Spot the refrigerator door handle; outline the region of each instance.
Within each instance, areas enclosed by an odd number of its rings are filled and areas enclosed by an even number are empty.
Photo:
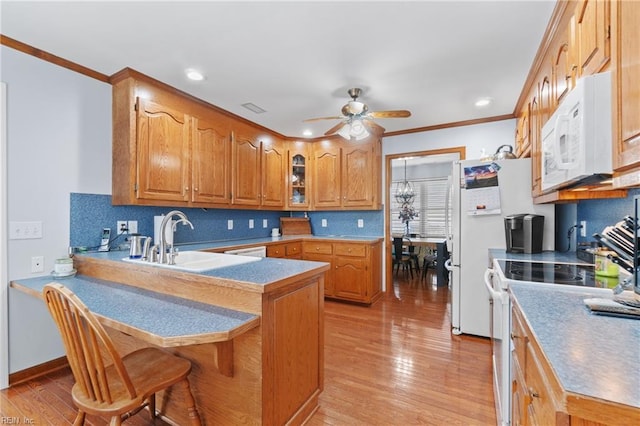
[[[450,272],[452,271],[454,267],[451,263],[451,259],[449,257],[444,263],[444,267]]]

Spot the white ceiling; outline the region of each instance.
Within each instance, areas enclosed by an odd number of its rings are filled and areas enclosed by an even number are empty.
[[[107,75],[129,67],[286,136],[302,137],[304,129],[311,129],[318,138],[338,120],[303,123],[306,118],[339,115],[341,107],[349,100],[346,89],[359,86],[364,92],[360,99],[373,111],[407,109],[413,113],[411,118],[379,119],[375,121],[391,132],[512,113],[555,4],[551,1],[311,1],[199,1],[193,2],[171,1],[105,2],[92,1],[42,2],[2,0],[0,4],[2,34]],[[184,71],[187,67],[201,70],[207,78],[201,82],[187,81]],[[493,97],[491,106],[480,109],[473,104],[480,97]],[[241,106],[249,101],[267,111],[258,115]]]

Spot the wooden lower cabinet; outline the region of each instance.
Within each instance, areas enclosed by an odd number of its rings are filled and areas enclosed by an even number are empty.
[[[368,304],[375,302],[382,295],[381,286],[381,242],[337,242],[315,241],[303,241],[303,259],[327,262],[331,263],[331,269],[325,278],[325,297],[342,300]]]
[[[544,353],[527,323],[525,317],[515,302],[512,311],[512,328],[511,339],[514,345],[511,354],[512,380],[511,425],[516,426],[587,426],[637,424],[638,416],[637,411],[622,408],[616,404],[568,392],[562,387]]]

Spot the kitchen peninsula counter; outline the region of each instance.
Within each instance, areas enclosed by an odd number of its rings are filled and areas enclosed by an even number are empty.
[[[302,424],[317,410],[319,396],[323,388],[323,342],[324,276],[330,265],[320,262],[265,258],[254,262],[196,273],[186,272],[149,265],[133,264],[122,260],[129,253],[117,252],[79,254],[74,257],[74,266],[78,272],[78,276],[57,281],[71,287],[88,285],[104,286],[103,300],[91,302],[103,304],[106,310],[125,311],[130,304],[127,321],[103,322],[122,354],[151,345],[167,346],[170,351],[191,361],[193,366],[189,380],[203,424],[240,424],[255,425]],[[182,406],[184,399],[174,388],[169,395],[159,395],[157,409],[174,424],[187,424],[186,411]],[[152,336],[162,332],[146,333],[136,331],[136,311],[139,307],[139,320],[161,319],[159,329],[176,329],[186,333],[189,328],[205,327],[187,338],[181,335],[155,341]],[[23,281],[32,287],[27,293],[38,294],[38,288],[53,279],[49,276]],[[180,317],[177,312],[195,306],[202,309],[201,318]],[[223,329],[215,331],[212,323],[206,329],[208,320],[227,324]],[[232,318],[240,319],[235,325],[226,322]],[[16,280],[14,287],[20,289],[22,280]]]

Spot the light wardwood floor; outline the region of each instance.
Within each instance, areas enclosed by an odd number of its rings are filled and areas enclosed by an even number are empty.
[[[488,425],[496,423],[492,389],[490,344],[488,339],[466,336],[453,336],[450,332],[450,314],[449,289],[432,287],[433,275],[429,274],[425,283],[419,279],[403,280],[402,273],[382,299],[370,307],[366,307],[326,301],[325,307],[325,386],[320,398],[320,407],[309,423],[313,426],[322,425]],[[69,393],[73,380],[69,369],[63,369],[0,392],[0,425],[9,417],[33,420],[33,424],[58,426],[72,423],[75,412]],[[128,425],[150,425],[148,413],[143,412],[124,422]],[[88,416],[87,425],[104,425],[108,420]],[[155,425],[166,425],[161,420]]]

